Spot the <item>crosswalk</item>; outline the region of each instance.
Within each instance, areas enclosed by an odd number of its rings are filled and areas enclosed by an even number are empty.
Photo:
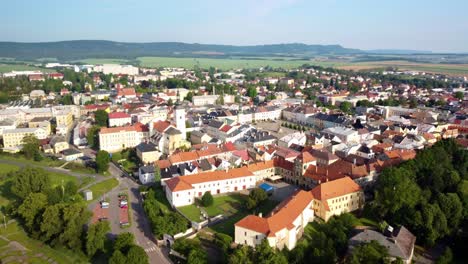
[[[156,251],[157,247],[155,246],[148,248],[145,249],[145,252],[152,252]]]

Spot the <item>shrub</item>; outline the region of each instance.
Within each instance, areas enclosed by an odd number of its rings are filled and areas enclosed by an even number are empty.
[[[201,199],[201,204],[205,207],[207,207],[213,205],[214,199],[213,201],[213,197],[209,191],[208,191],[206,192],[205,192]]]

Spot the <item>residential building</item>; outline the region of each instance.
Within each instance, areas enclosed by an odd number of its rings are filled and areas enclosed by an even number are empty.
[[[142,142],[149,139],[149,131],[147,127],[140,123],[137,123],[132,126],[119,127],[107,128],[101,128],[99,135],[99,143],[100,149],[110,152],[116,152],[122,150],[126,148],[130,148],[135,147]]]
[[[9,130],[5,130],[3,133],[3,140],[4,150],[9,151],[19,151],[21,147],[23,144],[23,138],[29,135],[33,135],[34,136],[38,139],[45,139],[48,135],[45,129],[39,127],[37,128],[18,128]]]
[[[290,250],[294,248],[297,242],[302,236],[306,225],[314,219],[314,212],[312,208],[313,201],[313,197],[311,193],[306,191],[300,190],[288,199],[282,202],[269,216],[264,218],[260,215],[248,215],[235,224],[235,243],[239,244],[248,245],[254,247],[260,244],[265,238],[271,247],[275,247],[280,250],[285,247]]]
[[[225,171],[219,171],[207,172],[185,176],[180,176],[169,179],[164,182],[165,187],[166,197],[172,206],[176,207],[193,204],[195,202],[195,198],[201,197],[205,192],[209,192],[214,195],[232,192],[237,192],[243,190],[254,188],[256,183],[256,176],[246,168],[242,167]]]
[[[130,115],[124,112],[112,112],[114,113],[109,113],[108,118],[109,116],[109,127],[115,127],[122,126],[131,125],[132,122],[131,117]]]
[[[155,181],[155,167],[152,165],[148,165],[146,166],[141,166],[138,171],[138,173],[139,179],[142,184],[145,184],[150,183]]]
[[[147,164],[152,163],[158,160],[162,154],[161,152],[157,151],[156,147],[153,143],[149,143],[143,142],[136,146],[136,154],[143,164]]]
[[[326,221],[332,216],[354,211],[362,208],[364,204],[364,193],[360,186],[353,181],[350,177],[345,177],[339,179],[322,183],[311,190],[314,198],[313,208],[316,215]]]

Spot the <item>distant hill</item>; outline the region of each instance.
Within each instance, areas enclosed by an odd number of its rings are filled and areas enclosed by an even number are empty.
[[[379,49],[375,50],[367,50],[368,53],[379,54],[383,54],[402,55],[421,54],[429,54],[433,53],[430,51],[412,50],[391,49],[390,49]]]
[[[351,49],[345,48],[339,45],[310,45],[298,43],[244,46],[199,44],[193,44],[177,42],[130,43],[96,40],[77,40],[75,41],[45,42],[37,43],[0,42],[0,57],[9,58],[14,58],[17,60],[35,60],[41,58],[56,58],[61,61],[67,61],[91,58],[109,58],[132,59],[143,56],[204,57],[254,56],[308,56],[334,54],[336,55],[351,54],[360,54],[365,52],[357,49]]]

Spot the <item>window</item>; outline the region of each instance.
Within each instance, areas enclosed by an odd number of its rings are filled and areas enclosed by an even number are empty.
[[[244,232],[244,235],[247,236],[247,232]]]

